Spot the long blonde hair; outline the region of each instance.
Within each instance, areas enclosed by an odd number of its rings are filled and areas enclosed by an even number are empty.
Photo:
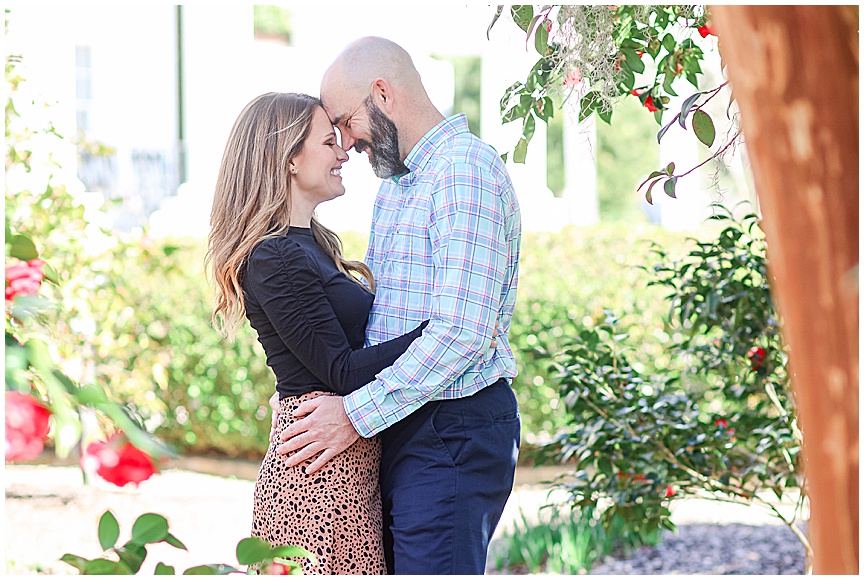
[[[234,339],[238,327],[245,314],[245,303],[241,277],[246,260],[258,243],[265,239],[282,235],[289,229],[291,205],[291,184],[289,162],[299,155],[309,134],[314,113],[322,106],[318,98],[296,93],[267,93],[254,98],[242,111],[235,122],[228,139],[219,170],[210,221],[211,227],[204,264],[212,266],[212,276],[215,287],[215,307],[212,320],[214,327],[230,340]],[[323,226],[313,216],[311,228],[317,243],[333,260],[340,272],[362,275],[374,292],[374,282],[371,271],[364,263],[343,259],[341,242],[337,235]],[[349,275],[352,280],[363,285],[356,277]]]

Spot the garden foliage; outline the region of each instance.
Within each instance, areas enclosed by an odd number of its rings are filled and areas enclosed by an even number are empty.
[[[574,470],[556,484],[569,492],[573,504],[584,509],[599,509],[605,522],[622,516],[635,531],[674,527],[669,518],[669,500],[674,497],[699,496],[746,504],[760,504],[785,522],[807,544],[794,521],[777,511],[766,491],[777,499],[790,500],[803,485],[799,460],[802,436],[798,429],[778,320],[771,300],[764,239],[752,214],[741,223],[720,212],[717,217],[728,224],[712,241],[692,241],[690,253],[677,259],[655,246],[656,265],[645,268],[653,274],[652,286],[663,289],[669,310],[669,332],[674,338],[665,348],[671,356],[668,364],[657,364],[650,375],[633,362],[648,346],[644,340],[634,340],[611,311],[602,323],[580,327],[577,334],[555,358],[554,367],[570,423],[540,455],[550,459],[574,462]]]

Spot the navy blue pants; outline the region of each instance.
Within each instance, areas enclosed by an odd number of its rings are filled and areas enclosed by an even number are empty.
[[[384,517],[384,543],[388,572],[398,574],[484,574],[488,545],[512,488],[520,438],[520,422],[516,400],[507,380],[501,379],[471,396],[455,400],[431,401],[381,434],[382,445],[381,482]]]

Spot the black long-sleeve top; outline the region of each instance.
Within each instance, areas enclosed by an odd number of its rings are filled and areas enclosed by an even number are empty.
[[[427,323],[400,337],[364,349],[366,323],[375,296],[337,269],[333,262],[316,243],[311,229],[291,227],[285,235],[265,240],[256,246],[249,258],[241,278],[246,304],[246,314],[267,356],[267,363],[275,373],[280,397],[293,396],[319,390],[345,395],[373,380],[376,374],[393,363],[420,334]]]

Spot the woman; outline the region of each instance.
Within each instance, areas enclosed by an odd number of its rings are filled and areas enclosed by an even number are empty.
[[[278,381],[276,387],[280,400],[279,431],[292,422],[291,411],[306,399],[331,394],[346,394],[372,380],[376,374],[394,362],[427,323],[400,338],[363,349],[366,321],[373,301],[374,281],[366,265],[342,258],[340,239],[314,218],[315,206],[345,193],[339,170],[348,157],[339,145],[332,126],[318,99],[302,94],[267,93],[252,100],[239,115],[230,134],[220,168],[213,205],[207,258],[216,284],[215,325],[231,340],[244,314],[255,331]],[[272,442],[262,463],[255,489],[252,534],[275,544],[299,545],[317,555],[317,565],[304,564],[304,572],[320,574],[385,573],[382,543],[381,499],[378,484],[379,440],[360,438],[353,446],[330,461],[326,469],[307,477],[303,469],[309,462],[289,469]]]

